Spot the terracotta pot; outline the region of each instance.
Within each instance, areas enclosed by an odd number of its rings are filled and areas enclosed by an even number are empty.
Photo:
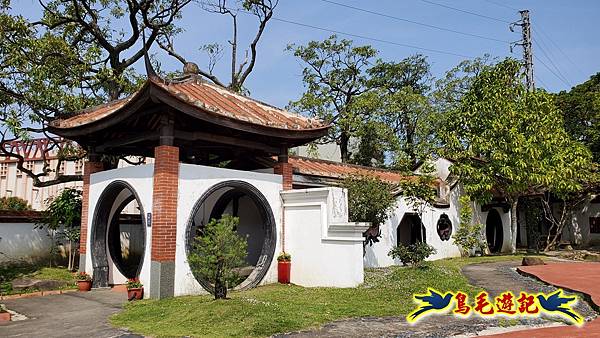
[[[92,286],[92,281],[77,281],[77,283],[79,291],[90,291]]]
[[[10,321],[11,319],[11,313],[7,312],[0,312],[0,322],[6,321]]]
[[[278,261],[278,282],[284,284],[289,284],[290,282],[291,270],[291,262],[289,261]]]
[[[135,299],[140,300],[143,298],[143,287],[139,288],[133,288],[127,289],[128,299],[130,301]]]

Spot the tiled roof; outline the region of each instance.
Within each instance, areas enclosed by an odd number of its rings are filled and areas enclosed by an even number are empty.
[[[288,160],[294,169],[294,173],[331,178],[344,178],[351,175],[360,175],[375,176],[385,181],[396,183],[414,178],[414,176],[407,176],[401,173],[388,170],[372,168],[368,167],[348,164],[324,160],[295,156],[290,156]]]
[[[252,99],[205,81],[196,76],[189,76],[183,80],[168,82],[155,78],[150,78],[140,90],[127,98],[87,109],[72,117],[53,121],[51,125],[56,128],[65,129],[88,124],[102,119],[115,113],[142,94],[149,86],[157,87],[165,91],[168,95],[194,107],[199,108],[208,113],[248,123],[260,125],[272,128],[301,131],[327,128],[329,125],[318,119],[312,119],[277,108],[257,100]]]
[[[109,102],[105,104],[88,108],[67,118],[54,120],[50,122],[50,126],[63,129],[71,128],[92,123],[112,114],[121,108],[134,97],[138,93],[136,93],[126,98]]]

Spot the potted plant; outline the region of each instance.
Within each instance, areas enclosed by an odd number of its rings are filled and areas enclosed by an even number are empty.
[[[290,282],[291,264],[291,255],[287,253],[283,252],[277,257],[278,265],[278,282],[284,284],[289,284]]]
[[[6,321],[10,321],[11,319],[11,313],[9,313],[6,309],[3,304],[0,304],[0,322]]]
[[[85,272],[78,272],[76,275],[77,283],[79,291],[90,291],[91,289],[92,283],[92,279],[90,275]]]
[[[143,298],[143,284],[140,282],[138,278],[134,278],[136,279],[128,279],[126,287],[127,287],[128,299],[130,301],[134,299],[135,299],[139,300]]]

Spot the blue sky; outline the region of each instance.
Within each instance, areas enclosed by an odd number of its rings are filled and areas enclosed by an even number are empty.
[[[344,4],[401,18],[504,41],[516,41],[520,39],[520,31],[512,33],[504,21],[517,21],[521,16],[513,9],[529,9],[533,27],[536,85],[552,92],[569,89],[571,85],[581,83],[600,70],[600,52],[598,20],[600,16],[600,1],[586,0],[529,0],[525,1],[503,0],[332,0]],[[511,56],[521,58],[522,52],[518,46],[511,55],[507,43],[466,36],[383,17],[335,5],[322,0],[281,0],[275,14],[276,18],[377,39],[473,57],[487,53],[497,57]],[[304,44],[311,40],[322,40],[333,33],[278,21],[271,21],[258,47],[258,57],[256,67],[246,84],[252,96],[278,106],[284,106],[291,100],[298,98],[303,91],[301,75],[303,64],[284,49],[288,43]],[[206,12],[193,3],[186,8],[178,25],[185,30],[175,41],[176,50],[190,60],[204,67],[207,61],[204,54],[197,49],[204,44],[218,42],[226,47],[225,56],[215,69],[215,73],[224,80],[228,79],[229,51],[227,41],[231,35],[231,25],[228,17]],[[456,56],[421,50],[380,42],[339,35],[351,39],[357,44],[370,44],[380,51],[379,56],[386,60],[400,60],[414,53],[421,53],[428,56],[434,76],[438,77],[465,58]],[[241,56],[256,26],[251,16],[240,14]],[[35,0],[13,1],[13,7],[28,17],[39,17],[39,6]],[[153,50],[165,70],[181,69],[181,64],[157,50]],[[431,2],[495,18],[494,20],[435,5]],[[565,80],[560,79],[547,69],[542,62]],[[143,64],[139,63],[135,67],[143,72]]]

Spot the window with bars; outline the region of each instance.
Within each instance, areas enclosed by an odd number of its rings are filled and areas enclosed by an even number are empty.
[[[24,163],[24,167],[28,170],[33,172],[35,169],[35,162],[33,161],[27,161]]]
[[[58,173],[61,175],[65,174],[65,162],[63,162],[65,161],[61,162],[59,167],[58,169]]]
[[[0,163],[0,177],[6,177],[8,174],[8,163]]]
[[[82,174],[83,172],[84,161],[81,159],[76,161],[75,162],[75,174]]]

